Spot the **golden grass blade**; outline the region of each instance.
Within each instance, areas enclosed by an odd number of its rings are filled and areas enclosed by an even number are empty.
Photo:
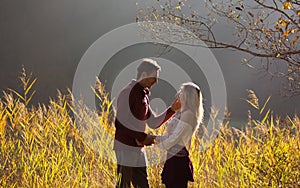
[[[292,119],[291,120],[290,116],[287,116],[287,118],[292,125],[293,128],[297,127],[296,126],[296,125]]]
[[[252,102],[249,100],[244,100],[251,105],[253,107],[258,110],[259,110],[259,106],[253,102]]]
[[[27,95],[30,90],[31,90],[32,86],[36,83],[37,79],[36,77],[26,89],[24,93],[24,95]]]
[[[26,101],[26,103],[25,101],[26,107],[32,99],[32,98],[36,92],[37,91],[33,91],[30,96]]]
[[[262,114],[265,108],[271,97],[272,96],[269,96],[263,106],[260,111],[260,114]]]
[[[262,121],[261,120],[261,124],[264,124],[267,119],[268,119],[270,111],[270,108],[266,113]]]
[[[7,89],[17,95],[17,97],[18,97],[23,101],[25,101],[25,98],[20,94],[16,91],[12,89],[9,88]]]

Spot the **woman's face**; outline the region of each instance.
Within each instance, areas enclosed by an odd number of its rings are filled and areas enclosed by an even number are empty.
[[[181,105],[185,102],[184,94],[182,88],[179,92],[179,95],[178,95]]]

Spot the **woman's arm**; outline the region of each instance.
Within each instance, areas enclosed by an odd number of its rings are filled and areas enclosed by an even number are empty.
[[[175,128],[179,121],[180,116],[177,114],[181,114],[180,113],[176,113],[173,117],[166,125],[166,130],[163,135],[157,135],[156,140],[155,138],[155,143],[157,144],[162,142],[163,140],[167,139],[174,128]]]
[[[157,129],[158,128],[173,116],[181,107],[181,105],[179,99],[175,99],[172,105],[164,111],[164,112],[157,116],[154,114],[150,106],[149,107],[147,123],[149,127],[153,129]]]
[[[191,120],[193,117],[192,118],[192,113],[187,111],[182,114],[181,113],[181,117],[177,124],[175,130],[171,133],[173,134],[163,136],[158,139],[159,144],[157,144],[158,147],[167,150],[169,149],[178,143],[182,140],[185,144],[191,139],[193,132],[193,128]]]

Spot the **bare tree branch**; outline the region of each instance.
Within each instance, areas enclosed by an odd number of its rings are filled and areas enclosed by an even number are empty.
[[[151,32],[152,36],[161,40],[174,44],[181,44],[194,45],[189,43],[184,42],[191,39],[199,39],[206,43],[207,47],[215,49],[230,49],[248,54],[252,56],[251,61],[255,57],[261,59],[261,65],[269,75],[280,77],[286,80],[285,90],[287,95],[300,95],[300,0],[294,0],[211,0],[205,1],[205,6],[208,13],[205,15],[196,10],[191,6],[183,4],[190,2],[182,0],[157,0],[157,6],[147,7],[143,7],[138,12],[137,17],[139,21],[152,21],[167,22],[184,28],[191,33],[172,28],[163,28],[164,33],[160,32],[162,28],[146,25],[143,26],[147,32]],[[227,23],[229,28],[232,28],[230,40],[220,37],[217,29],[220,23]],[[274,69],[279,63],[284,70]],[[247,66],[252,66],[247,62]]]

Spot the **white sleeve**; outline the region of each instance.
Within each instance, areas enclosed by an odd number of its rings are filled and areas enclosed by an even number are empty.
[[[176,126],[178,124],[179,120],[180,119],[174,118],[172,118],[167,124],[167,128],[164,134],[162,135],[156,135],[156,136],[155,140],[156,144],[160,143],[164,140],[167,139],[170,134]]]
[[[183,122],[184,121],[179,121],[175,129],[171,134],[164,137],[160,137],[160,143],[156,145],[159,147],[159,148],[167,150],[178,143],[182,140],[185,145],[189,140],[190,140],[193,133],[193,131],[192,126],[187,123]]]
[[[155,139],[156,144],[158,144],[164,141],[168,136],[169,135],[157,135]]]

